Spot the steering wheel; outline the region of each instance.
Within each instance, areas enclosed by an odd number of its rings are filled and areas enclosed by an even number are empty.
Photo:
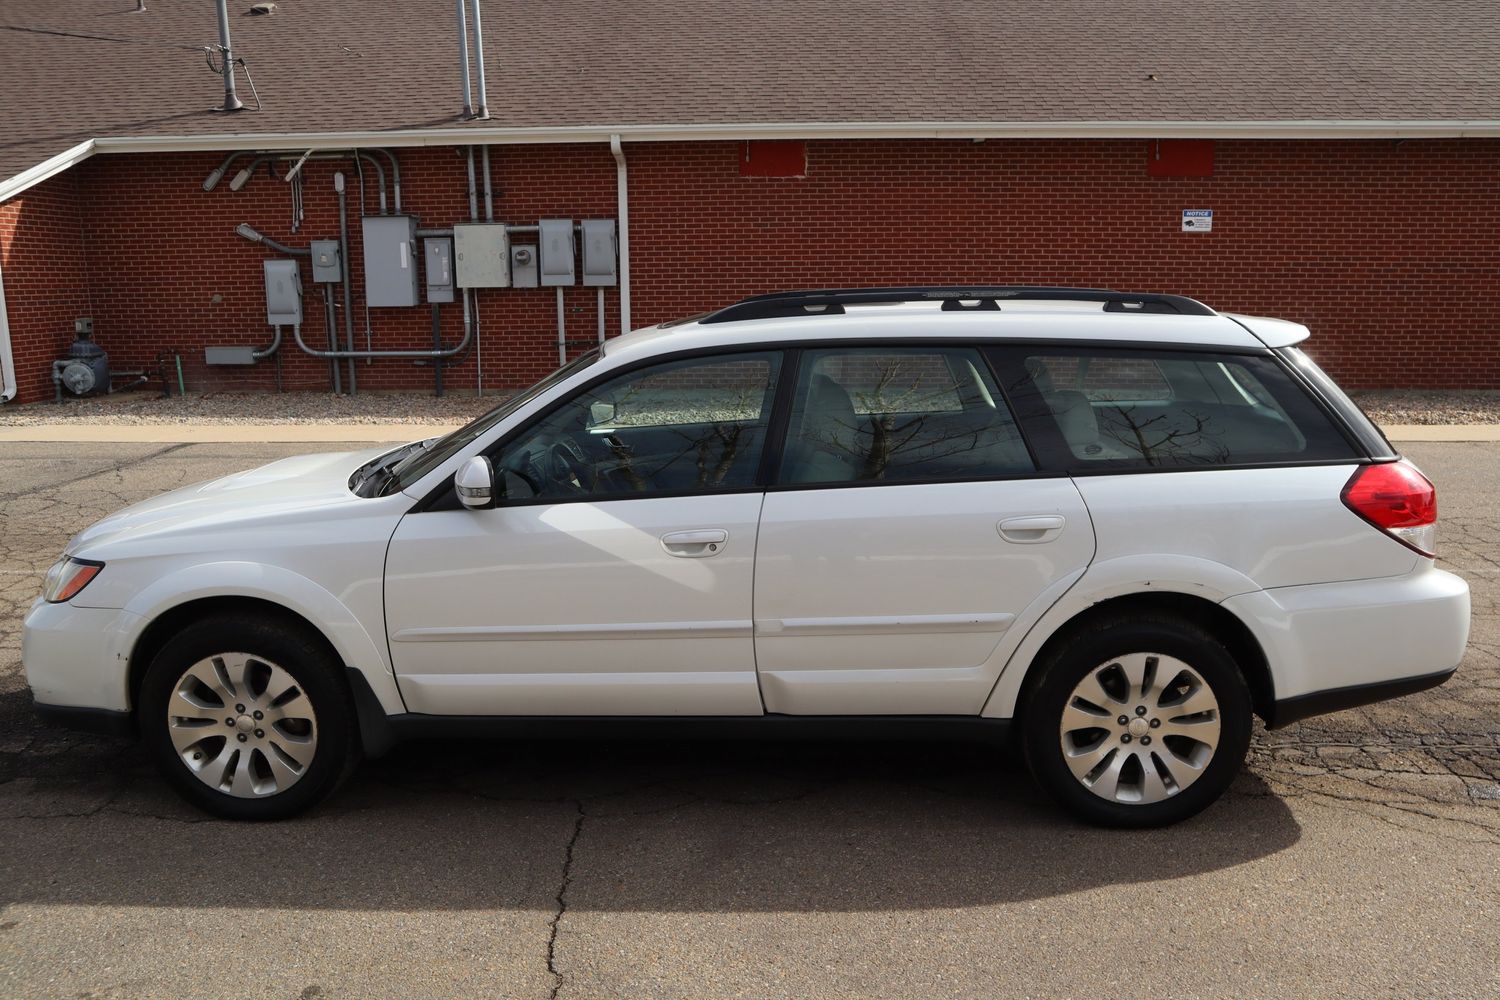
[[[587,491],[585,484],[585,475],[588,470],[585,457],[572,438],[563,437],[556,442],[547,450],[547,476],[550,481],[566,489],[581,493]]]

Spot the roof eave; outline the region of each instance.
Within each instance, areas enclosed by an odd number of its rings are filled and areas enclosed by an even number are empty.
[[[546,127],[515,127],[468,125],[433,128],[354,131],[220,133],[199,135],[101,136],[79,144],[0,183],[1,202],[98,153],[233,151],[238,149],[295,150],[383,146],[392,148],[481,144],[536,144],[609,142],[614,135],[627,142],[712,141],[759,139],[941,139],[960,140],[1076,138],[1317,139],[1388,139],[1500,137],[1500,119],[1309,119],[1291,120],[1190,121],[1186,120],[968,122],[790,122],[719,124],[622,124]]]

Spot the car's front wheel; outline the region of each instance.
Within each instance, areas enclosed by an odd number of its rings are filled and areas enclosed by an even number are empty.
[[[316,639],[290,623],[238,616],[206,618],[190,625],[164,645],[149,666],[141,688],[139,722],[144,738],[164,775],[185,798],[209,812],[229,818],[256,820],[282,819],[301,812],[332,792],[357,762],[356,727],[350,696],[331,657]]]
[[[1192,623],[1172,618],[1137,617],[1101,623],[1070,637],[1049,656],[1023,710],[1023,738],[1027,761],[1039,783],[1068,809],[1087,821],[1110,826],[1159,826],[1183,820],[1211,804],[1233,780],[1247,752],[1252,722],[1252,705],[1248,689],[1231,654],[1215,638]]]

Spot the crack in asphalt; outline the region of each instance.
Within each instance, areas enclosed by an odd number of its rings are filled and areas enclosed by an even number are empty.
[[[583,829],[586,814],[582,800],[574,800],[577,811],[573,831],[566,845],[561,881],[556,896],[557,907],[550,922],[546,952],[546,969],[553,978],[553,983],[548,1000],[557,1000],[566,979],[556,966],[556,947],[560,924],[568,909],[567,892],[571,883],[575,849]]]

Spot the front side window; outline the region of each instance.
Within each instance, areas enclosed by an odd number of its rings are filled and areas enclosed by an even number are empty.
[[[780,358],[776,351],[700,358],[664,363],[635,371],[577,393],[504,446],[495,462],[507,500],[569,500],[720,491],[754,486],[763,449]]]
[[[832,348],[806,351],[802,357],[779,478],[781,484],[821,484],[989,478],[1030,472],[1034,468],[1015,424],[979,352],[969,348]]]
[[[1263,356],[1093,349],[1020,351],[1024,375],[1017,376],[1041,399],[1040,413],[1052,419],[1066,449],[1060,464],[1081,468],[1172,467],[1343,460],[1355,457],[1351,446],[1318,406],[1272,358]]]

